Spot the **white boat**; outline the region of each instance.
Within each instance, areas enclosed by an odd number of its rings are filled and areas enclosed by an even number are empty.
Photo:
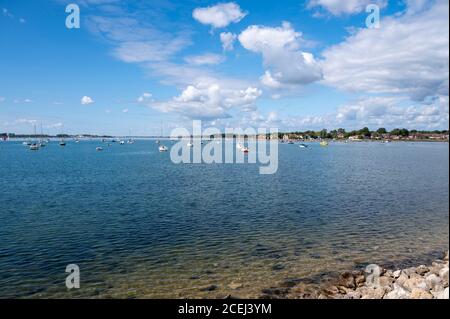
[[[134,140],[132,139],[132,135],[131,133],[132,129],[129,129],[129,133],[128,137],[127,144],[134,144]]]
[[[61,140],[59,144],[61,146],[66,146],[66,142],[63,140]]]
[[[30,145],[29,149],[35,151],[39,150],[40,146],[38,142],[32,142],[34,143],[29,142],[30,144],[28,145]],[[34,125],[34,136],[37,137],[36,130],[36,125]]]
[[[97,146],[96,151],[103,151],[103,148],[102,147],[98,147]]]
[[[162,145],[160,146],[159,147],[159,151],[162,152],[167,152],[168,150],[168,148],[166,146]]]
[[[41,137],[39,142],[39,146],[42,148],[42,147],[46,147],[46,143],[44,139],[43,138],[44,134],[43,133],[43,126],[41,121]]]
[[[125,141],[120,141],[119,143],[120,145],[124,145],[125,143]]]
[[[300,144],[299,147],[302,148],[307,148],[309,147],[305,144]]]

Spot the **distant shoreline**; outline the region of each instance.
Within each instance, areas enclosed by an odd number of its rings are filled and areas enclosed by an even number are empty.
[[[62,139],[86,141],[93,140],[101,140],[103,139],[108,141],[122,139],[151,140],[156,140],[160,139],[167,140],[171,139],[172,140],[193,139],[214,140],[218,139],[231,140],[244,140],[237,137],[216,137],[212,138],[208,137],[180,137],[176,139],[170,136],[92,136],[65,135],[63,136],[39,135],[17,135],[6,139],[0,139],[0,143],[2,141],[19,142],[32,139],[43,139],[58,140]],[[317,142],[324,141],[342,143],[342,142],[359,143],[368,143],[372,142],[376,143],[385,142],[389,142],[393,143],[398,142],[435,142],[448,143],[449,139],[374,139],[345,139],[318,138],[314,139],[276,139],[281,143],[285,143],[292,142],[296,143],[309,142]],[[246,139],[251,140],[265,140],[255,137],[244,138]],[[271,139],[267,139],[268,142]]]

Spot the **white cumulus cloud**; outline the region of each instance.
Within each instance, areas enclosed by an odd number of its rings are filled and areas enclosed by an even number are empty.
[[[220,3],[216,5],[207,7],[200,8],[196,8],[193,12],[193,18],[199,22],[206,25],[210,25],[214,28],[223,28],[227,26],[232,23],[237,23],[241,21],[247,14],[246,12],[242,11],[239,5],[230,1],[229,3]]]
[[[402,127],[420,129],[426,129],[448,127],[449,114],[448,107],[448,96],[441,96],[427,102],[423,103],[412,102],[407,99],[400,97],[379,96],[375,97],[366,97],[339,107],[335,115],[335,124],[350,127],[360,127],[367,126],[371,128],[384,127],[394,128],[395,127]]]
[[[81,99],[81,104],[84,105],[88,105],[94,103],[94,101],[91,97],[87,96],[83,96]]]
[[[302,85],[308,84],[322,79],[322,71],[321,67],[312,54],[300,50],[302,39],[302,34],[294,30],[290,23],[284,21],[281,27],[270,27],[253,25],[249,27],[240,34],[238,38],[242,46],[246,49],[253,52],[262,54],[264,65],[268,71],[261,78],[263,84],[273,88],[274,87]]]
[[[340,89],[353,92],[402,94],[413,100],[421,101],[430,96],[448,95],[449,75],[449,4],[447,0],[438,0],[435,5],[419,14],[408,14],[400,16],[388,17],[382,20],[380,29],[361,29],[341,43],[327,49],[323,54],[325,59],[323,63],[324,75],[324,82]]]
[[[234,48],[234,43],[237,38],[237,35],[230,32],[222,32],[220,35],[220,39],[224,51],[232,51]]]
[[[315,7],[319,7],[327,11],[332,14],[337,16],[345,14],[349,15],[350,14],[354,14],[359,13],[365,10],[367,5],[372,4],[376,4],[383,8],[386,4],[388,0],[326,0],[310,0],[308,3],[308,7],[311,8]]]
[[[191,85],[185,88],[181,94],[168,101],[155,103],[151,106],[163,112],[171,112],[180,114],[190,118],[225,118],[229,117],[228,112],[234,108],[239,108],[242,112],[256,109],[255,103],[258,98],[262,95],[262,91],[253,87],[249,87],[245,89],[234,89],[220,86],[219,84],[202,83],[195,85]]]

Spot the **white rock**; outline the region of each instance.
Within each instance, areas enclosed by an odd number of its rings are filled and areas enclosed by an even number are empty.
[[[384,299],[409,299],[410,297],[410,293],[405,289],[399,285],[395,283],[394,285],[394,289],[390,292],[384,296]]]
[[[414,288],[411,293],[411,299],[433,299],[433,295],[428,292],[421,289]]]
[[[397,284],[402,285],[409,279],[409,277],[406,273],[405,274],[402,270],[401,273],[396,282]]]
[[[442,283],[442,279],[441,278],[434,274],[429,274],[425,279],[427,285],[429,289],[434,289],[434,288]]]
[[[362,295],[357,291],[352,291],[348,293],[344,296],[344,299],[361,299]]]
[[[358,288],[357,292],[361,293],[362,296],[361,299],[382,299],[386,292],[384,288],[380,287],[360,287],[362,288]]]
[[[407,268],[402,271],[408,276],[408,277],[414,274],[416,274],[416,268],[414,267],[409,267],[411,268]]]
[[[445,290],[439,293],[434,295],[436,299],[449,299],[449,289],[448,286]]]
[[[398,278],[399,278],[402,272],[402,270],[398,270],[394,272],[393,273],[393,277],[397,279]]]
[[[412,276],[410,279],[406,280],[402,286],[408,290],[411,291],[414,289],[428,290],[427,282],[420,276],[416,274],[416,276]]]
[[[449,282],[449,267],[446,267],[440,270],[442,271],[439,272],[439,276],[442,280],[444,284],[444,285],[448,286]]]
[[[420,266],[416,268],[416,273],[423,276],[425,274],[429,272],[430,270],[429,268],[424,265],[420,265]]]

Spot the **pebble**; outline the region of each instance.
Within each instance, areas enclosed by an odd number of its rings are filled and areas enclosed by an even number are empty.
[[[242,288],[244,286],[240,283],[230,283],[228,286],[230,289],[235,290]]]
[[[215,285],[211,285],[203,288],[200,288],[200,291],[209,292],[216,290],[218,287]]]

